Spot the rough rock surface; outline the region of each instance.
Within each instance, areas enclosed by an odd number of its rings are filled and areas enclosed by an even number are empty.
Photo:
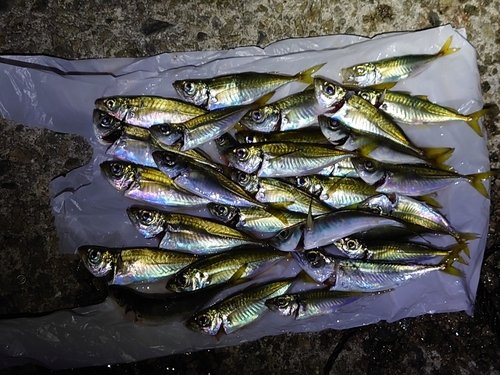
[[[497,110],[500,96],[498,72],[500,60],[500,0],[455,0],[395,1],[259,0],[252,2],[157,0],[120,1],[114,0],[0,0],[0,54],[47,54],[69,59],[147,56],[164,52],[221,49],[250,45],[262,46],[286,38],[346,33],[370,36],[390,31],[415,30],[446,24],[466,29],[470,42],[476,47],[484,99]],[[74,370],[73,373],[142,374],[227,374],[238,373],[301,374],[321,374],[338,342],[332,373],[367,374],[500,374],[500,255],[494,248],[485,255],[474,318],[462,313],[429,315],[390,324],[382,323],[346,332],[328,331],[311,334],[290,334],[267,338],[233,347],[172,356],[110,367]],[[0,120],[0,316],[37,313],[100,302],[105,298],[101,281],[92,278],[75,256],[59,256],[55,228],[50,209],[48,183],[54,178],[88,162],[93,152],[85,140],[76,136],[55,133]],[[491,200],[492,205],[488,246],[499,242],[500,218],[500,179],[493,178]],[[486,119],[492,168],[500,168],[498,118],[491,116]],[[1,374],[44,373],[43,367],[27,366],[0,370]]]

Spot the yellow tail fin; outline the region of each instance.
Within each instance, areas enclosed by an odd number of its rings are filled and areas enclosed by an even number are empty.
[[[417,197],[417,199],[422,201],[428,205],[434,208],[441,209],[439,208],[443,208],[441,204],[434,199],[431,195],[423,195],[425,196],[421,196]]]
[[[486,198],[489,198],[489,195],[485,187],[482,182],[484,180],[488,179],[493,176],[499,173],[497,172],[499,171],[487,171],[489,172],[485,172],[468,175],[467,177],[471,185],[482,195]]]
[[[314,82],[314,78],[312,77],[312,73],[313,74],[320,70],[327,63],[322,63],[300,72],[295,75],[296,79],[300,81],[307,84],[311,84]]]
[[[425,158],[434,161],[437,166],[441,167],[442,164],[450,158],[453,153],[455,149],[454,148],[446,147],[437,147],[435,148],[421,148],[424,154]],[[445,165],[445,169],[447,169],[446,167]]]
[[[445,43],[441,49],[438,53],[437,56],[445,56],[451,54],[460,50],[460,48],[450,48],[450,46],[452,42],[453,36],[450,36]]]
[[[468,118],[466,121],[469,126],[480,136],[482,137],[483,133],[480,127],[479,123],[479,119],[491,111],[491,108],[485,108],[481,110],[480,110],[469,115],[468,114]]]
[[[460,277],[465,277],[464,273],[458,269],[452,266],[451,264],[445,263],[446,264],[442,264],[440,270],[450,275]]]

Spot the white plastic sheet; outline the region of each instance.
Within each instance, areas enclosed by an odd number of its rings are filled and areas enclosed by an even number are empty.
[[[164,54],[144,59],[113,59],[68,61],[45,56],[9,56],[0,58],[0,115],[28,126],[43,127],[60,132],[81,134],[94,146],[94,157],[91,163],[53,181],[50,188],[55,219],[62,253],[75,253],[77,247],[84,244],[111,246],[156,245],[155,240],[145,240],[129,222],[124,209],[134,203],[115,191],[100,174],[99,163],[106,159],[105,148],[95,140],[92,128],[93,101],[98,97],[114,95],[154,95],[177,97],[171,84],[175,79],[208,77],[245,71],[279,72],[292,74],[322,62],[328,62],[317,75],[340,81],[340,69],[358,62],[375,60],[398,55],[438,52],[449,36],[453,35],[452,47],[461,47],[460,51],[431,63],[422,73],[398,83],[395,89],[428,96],[430,100],[470,114],[483,106],[475,49],[466,40],[463,31],[446,26],[417,32],[382,35],[370,40],[363,38],[345,35],[280,41],[264,49],[248,47],[225,51]],[[342,329],[386,320],[390,322],[427,313],[461,311],[472,312],[486,240],[490,203],[467,183],[459,182],[439,192],[436,199],[445,207],[441,210],[459,231],[476,233],[480,238],[470,242],[471,259],[468,266],[456,265],[465,272],[466,278],[459,278],[440,273],[435,273],[384,295],[362,299],[334,314],[299,322],[270,313],[254,324],[220,340],[190,331],[179,322],[154,328],[123,321],[110,300],[95,307],[77,309],[81,313],[91,311],[86,317],[62,311],[42,318],[0,321],[0,367],[34,361],[54,369],[135,361],[146,358],[237,344],[266,336],[289,332],[319,331],[328,328]],[[412,140],[420,147],[455,147],[455,152],[449,162],[459,173],[466,174],[490,170],[485,138],[479,138],[465,122],[457,122],[421,127],[404,127]],[[289,260],[267,274],[267,278],[294,274],[300,269],[295,261]],[[439,247],[450,245],[455,241],[448,236],[431,235],[426,238]],[[304,85],[296,83],[280,88],[273,100],[302,89]]]

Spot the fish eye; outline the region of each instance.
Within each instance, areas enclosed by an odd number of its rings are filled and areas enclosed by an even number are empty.
[[[190,96],[194,95],[195,91],[195,87],[193,83],[189,82],[185,82],[183,86],[183,89],[186,94]]]
[[[201,327],[206,327],[210,326],[210,317],[208,315],[204,314],[202,315],[200,315],[197,320],[198,320],[200,328]]]
[[[120,164],[116,163],[112,163],[111,165],[110,163],[110,170],[113,176],[116,177],[122,177],[123,175],[123,166]]]
[[[351,239],[347,241],[347,248],[350,250],[355,250],[357,248],[357,244],[356,241]]]
[[[145,210],[141,210],[139,213],[140,219],[142,223],[146,224],[150,224],[153,220],[153,214],[149,211]]]
[[[175,165],[177,161],[177,157],[172,153],[166,153],[164,157],[164,159],[165,163],[169,166],[173,166]]]
[[[312,267],[316,268],[320,268],[323,265],[322,258],[319,253],[320,252],[314,251],[310,251],[306,254],[306,258]]]
[[[216,144],[220,146],[222,146],[226,144],[227,144],[228,140],[226,136],[227,135],[223,135],[215,139]]]
[[[251,112],[251,118],[256,122],[261,122],[263,121],[265,117],[261,109],[259,109]]]
[[[215,208],[217,215],[222,216],[227,216],[229,212],[229,210],[226,206],[220,205],[219,205]]]
[[[357,66],[355,69],[358,74],[365,74],[366,70],[366,68],[362,66]]]
[[[189,278],[185,275],[183,275],[185,274],[181,275],[177,278],[177,282],[182,286],[187,286],[189,282]]]
[[[245,143],[256,143],[256,137],[253,135],[249,135],[245,137]]]
[[[105,102],[105,106],[109,109],[111,110],[115,107],[116,101],[113,99],[107,99]]]
[[[328,95],[331,96],[335,94],[335,86],[333,84],[329,83],[324,87],[323,91]]]
[[[328,125],[332,130],[338,130],[340,127],[340,123],[334,119],[332,118],[331,118]]]
[[[307,186],[308,182],[308,179],[306,177],[302,176],[297,178],[297,184],[300,188],[301,187]]]
[[[101,253],[97,250],[95,249],[91,249],[88,253],[88,258],[91,264],[96,264],[100,261],[101,257]]]
[[[279,296],[276,301],[278,306],[282,308],[287,307],[288,303],[287,299],[283,296]]]
[[[243,172],[239,171],[237,174],[237,179],[238,183],[243,184],[245,184],[249,182],[250,178],[251,177],[247,174]]]
[[[284,240],[288,238],[289,236],[289,231],[288,229],[285,229],[281,230],[278,234],[278,238],[282,240]]]
[[[247,149],[245,148],[237,148],[235,151],[235,153],[237,157],[240,161],[244,161],[248,159],[249,153]]]
[[[109,116],[106,116],[102,117],[100,122],[101,126],[106,127],[106,128],[110,126],[111,124],[111,118]]]
[[[172,129],[171,128],[170,124],[163,124],[159,126],[159,129],[162,134],[167,135],[171,134]]]
[[[374,171],[376,167],[375,168],[375,164],[372,161],[368,160],[364,162],[364,166],[365,170],[370,171],[368,172]]]

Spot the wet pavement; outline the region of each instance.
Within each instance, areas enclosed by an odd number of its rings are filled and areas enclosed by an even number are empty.
[[[118,1],[44,0],[20,1],[0,1],[0,54],[47,54],[69,59],[148,56],[163,52],[225,49],[250,45],[265,46],[281,39],[345,33],[372,36],[385,32],[417,30],[446,24],[465,29],[469,40],[477,50],[484,100],[498,111],[500,95],[498,70],[500,59],[500,1],[386,1],[338,1],[260,0],[255,2],[197,1],[140,1],[123,3]],[[492,178],[490,233],[479,288],[474,317],[461,313],[437,314],[408,319],[389,324],[384,322],[348,331],[327,330],[320,333],[289,334],[265,338],[238,346],[153,359],[137,363],[73,370],[72,373],[141,374],[228,374],[233,373],[258,374],[264,369],[270,374],[321,374],[331,368],[333,373],[366,374],[492,374],[500,374],[500,254],[493,245],[500,242],[498,231],[500,224],[500,179]],[[81,137],[26,127],[0,119],[0,226],[1,230],[0,275],[0,317],[37,314],[101,302],[106,296],[102,280],[94,279],[81,264],[76,255],[60,255],[54,222],[51,212],[48,187],[51,180],[89,162],[92,155],[92,147]],[[489,116],[485,121],[493,170],[500,167],[498,151],[500,136],[497,117]],[[0,374],[45,373],[45,369],[32,365],[1,370]]]

